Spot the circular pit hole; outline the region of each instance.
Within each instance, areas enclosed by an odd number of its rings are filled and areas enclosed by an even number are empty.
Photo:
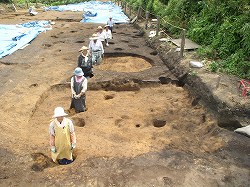
[[[162,127],[166,125],[166,121],[164,120],[158,119],[154,119],[153,122],[153,126],[158,128]]]
[[[75,126],[82,127],[86,126],[85,125],[85,120],[82,118],[75,118],[77,117],[71,119],[73,120]]]
[[[105,100],[109,100],[114,98],[114,95],[105,95],[104,98]]]
[[[53,45],[49,44],[44,44],[45,47],[51,47]]]
[[[134,48],[139,48],[139,46],[135,45],[128,45],[129,47]]]
[[[219,118],[218,121],[218,126],[225,129],[232,131],[233,131],[238,128],[242,127],[239,121],[238,120],[230,119],[229,119],[225,117],[221,117],[223,118]]]
[[[121,48],[115,48],[114,50],[120,51],[124,49]]]
[[[158,54],[157,51],[154,51],[150,53],[150,55],[154,55],[154,56]]]
[[[121,40],[121,42],[128,43],[130,42],[127,40]]]
[[[77,41],[74,43],[84,43],[86,41],[82,40],[84,41]]]

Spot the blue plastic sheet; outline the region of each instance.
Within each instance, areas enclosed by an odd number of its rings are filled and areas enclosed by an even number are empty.
[[[110,2],[88,1],[90,2],[84,2],[76,4],[72,4],[57,6],[53,6],[46,8],[45,7],[45,11],[51,10],[60,11],[83,11],[83,20],[80,22],[88,22],[106,24],[110,16],[111,17],[112,17],[114,22],[117,23],[128,23],[129,19],[124,13],[120,7],[111,2]]]
[[[1,58],[14,52],[27,44],[31,41],[40,33],[46,30],[50,29],[49,26],[50,25],[48,21],[34,21],[30,22],[17,25],[4,25],[0,24],[0,58]]]

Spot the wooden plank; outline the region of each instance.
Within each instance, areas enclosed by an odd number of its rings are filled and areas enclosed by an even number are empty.
[[[201,47],[201,46],[192,41],[187,38],[185,40],[185,44],[184,49],[187,50],[196,49]],[[173,39],[170,41],[176,45],[176,46],[181,47],[181,39]]]

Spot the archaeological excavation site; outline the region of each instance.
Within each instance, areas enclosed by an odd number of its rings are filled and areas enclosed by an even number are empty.
[[[210,73],[203,69],[191,69],[188,65],[188,61],[196,58],[193,51],[185,51],[185,57],[181,58],[175,46],[167,42],[159,41],[159,38],[148,38],[139,23],[131,24],[117,24],[113,31],[113,39],[109,41],[109,46],[104,46],[104,56],[101,64],[93,67],[93,77],[88,79],[88,87],[86,93],[86,111],[78,113],[70,108],[71,100],[71,89],[70,80],[77,65],[78,51],[83,45],[88,46],[90,37],[99,25],[95,23],[81,23],[81,12],[70,12],[46,11],[32,17],[23,12],[7,13],[0,15],[0,24],[15,24],[27,22],[34,20],[51,20],[55,23],[51,29],[41,33],[26,47],[0,59],[1,128],[0,155],[1,159],[0,174],[0,186],[70,186],[105,187],[110,186],[125,187],[213,187],[217,186],[230,187],[238,186],[247,187],[250,183],[250,148],[248,136],[233,131],[249,123],[250,106],[249,97],[243,100],[235,87],[229,84],[238,82],[233,78]],[[74,161],[67,165],[60,165],[52,161],[49,140],[49,125],[52,120],[54,109],[59,106],[63,108],[73,122],[77,142],[73,154]]]

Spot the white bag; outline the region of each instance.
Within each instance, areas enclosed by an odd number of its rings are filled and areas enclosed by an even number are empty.
[[[248,134],[246,135],[250,136],[250,125],[247,126],[239,128],[236,129],[235,132],[243,133],[244,134]]]
[[[200,68],[204,66],[202,62],[194,61],[190,61],[190,63],[189,63],[191,67],[198,68]]]

